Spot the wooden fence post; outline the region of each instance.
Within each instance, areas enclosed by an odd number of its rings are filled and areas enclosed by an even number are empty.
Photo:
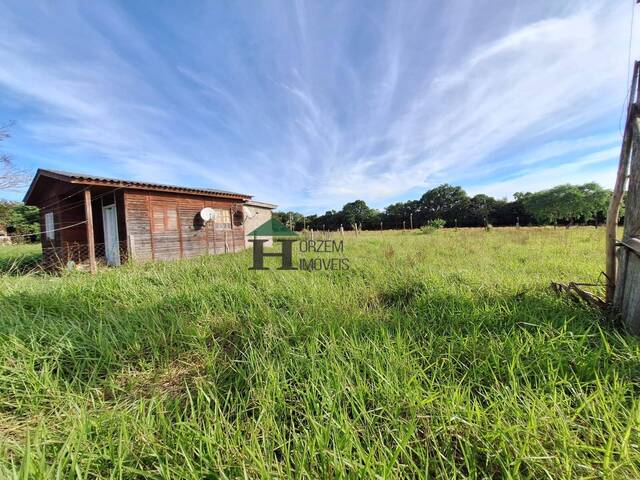
[[[88,248],[90,271],[94,275],[97,271],[95,252],[95,243],[93,225],[93,219],[91,199],[91,193],[89,189],[84,190],[84,201],[86,224],[86,232],[88,244]]]
[[[128,237],[128,260],[130,261],[134,261],[136,256],[135,249],[135,239],[134,235],[129,234]]]
[[[616,230],[618,222],[620,206],[624,191],[629,162],[632,141],[633,131],[630,120],[633,109],[630,107],[624,134],[614,190],[608,210],[607,214],[606,235],[606,292],[606,302],[612,304],[615,292],[616,270]]]

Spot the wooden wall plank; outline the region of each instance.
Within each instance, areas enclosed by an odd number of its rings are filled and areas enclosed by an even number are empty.
[[[213,200],[207,197],[195,198],[191,196],[186,198],[176,194],[161,193],[157,194],[126,191],[126,211],[127,233],[135,237],[136,253],[140,259],[167,260],[182,258],[189,258],[208,253],[216,254],[224,252],[224,230],[218,229],[212,224],[202,227],[195,224],[196,217],[204,206],[215,208],[231,208],[235,202],[223,199],[219,200]],[[177,229],[173,231],[151,232],[153,205],[175,205],[177,213]],[[240,226],[227,231],[229,236],[228,243],[234,242],[235,247],[229,251],[240,251],[243,247],[244,229]]]

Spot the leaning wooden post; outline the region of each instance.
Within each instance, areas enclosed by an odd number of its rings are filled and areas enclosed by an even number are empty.
[[[89,189],[84,190],[84,200],[86,224],[86,231],[88,243],[88,248],[90,271],[94,275],[97,270],[95,252],[95,245],[93,225],[93,219],[91,197],[91,193]]]
[[[613,193],[607,214],[606,237],[606,278],[607,282],[606,289],[606,300],[610,305],[613,301],[615,291],[616,271],[616,232],[619,216],[619,211],[624,189],[628,167],[631,140],[631,136],[627,127],[623,140],[623,144]]]
[[[626,181],[633,134],[632,119],[636,114],[634,106],[636,98],[636,89],[638,77],[638,71],[640,63],[635,61],[632,83],[629,95],[629,102],[622,145],[613,193],[607,214],[606,233],[606,248],[605,252],[606,258],[606,303],[613,304],[615,291],[616,273],[616,231],[618,220],[620,206],[624,191],[624,186]]]

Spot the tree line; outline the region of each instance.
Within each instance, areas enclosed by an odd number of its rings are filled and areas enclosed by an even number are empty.
[[[28,236],[24,240],[35,240],[39,238],[40,226],[39,208],[32,206],[27,206],[20,202],[16,202],[0,200],[0,235],[7,234],[17,236]]]
[[[341,227],[350,231],[356,225],[360,228],[370,230],[386,229],[419,228],[434,220],[442,219],[447,227],[462,227],[532,225],[559,225],[590,224],[596,226],[605,221],[611,192],[595,183],[589,183],[582,185],[562,185],[538,192],[514,193],[514,200],[496,199],[483,193],[470,197],[461,187],[444,184],[427,191],[420,199],[394,203],[381,211],[369,207],[362,199],[345,204],[340,211],[331,210],[322,215],[303,215],[296,212],[274,212],[274,217],[294,229],[337,230]],[[18,202],[0,201],[0,235],[3,231],[15,235],[35,234],[30,239],[35,240],[40,229],[38,209]]]
[[[362,199],[345,204],[340,211],[330,210],[321,215],[304,215],[291,211],[274,211],[274,217],[295,230],[309,229],[322,230],[353,229],[355,225],[366,230],[385,229],[419,228],[436,219],[444,220],[446,227],[462,227],[532,225],[559,225],[588,224],[597,226],[605,221],[607,209],[612,192],[592,182],[581,185],[567,184],[536,192],[516,192],[513,200],[499,199],[483,194],[469,196],[462,187],[445,184],[436,187],[423,194],[420,199],[395,203],[381,210],[370,208]]]

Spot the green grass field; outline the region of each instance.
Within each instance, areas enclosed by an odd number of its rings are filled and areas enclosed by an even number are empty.
[[[604,229],[442,230],[431,235],[411,233],[369,233],[346,239],[344,255],[350,259],[350,270],[326,272],[250,271],[250,252],[102,270],[95,276],[80,272],[61,275],[0,275],[0,477],[35,478],[418,478],[640,478],[640,342],[607,324],[598,312],[555,296],[548,287],[550,281],[596,281],[603,266]]]
[[[39,270],[38,263],[41,258],[41,248],[40,244],[21,244],[23,245],[0,246],[0,275],[21,275]]]

